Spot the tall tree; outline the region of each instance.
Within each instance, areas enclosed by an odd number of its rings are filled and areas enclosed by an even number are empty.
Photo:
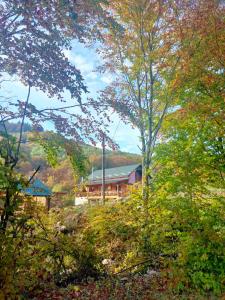
[[[162,122],[170,107],[174,105],[174,93],[176,89],[176,70],[179,59],[174,53],[175,42],[171,33],[173,29],[171,21],[174,16],[169,3],[156,0],[146,1],[123,0],[119,1],[110,1],[112,14],[121,26],[111,27],[105,35],[104,45],[104,49],[100,52],[106,62],[101,71],[106,71],[112,74],[114,81],[101,94],[100,100],[117,111],[121,118],[129,122],[140,131],[141,151],[143,158],[143,174],[145,190],[144,195],[146,201],[148,197],[148,190],[151,180],[149,169],[152,163],[154,149]]]
[[[220,1],[183,1],[182,7],[177,0],[173,6],[175,14],[173,36],[179,46],[176,50],[179,54],[180,60],[180,66],[177,71],[178,83],[178,87],[177,95],[179,107],[178,111],[173,113],[167,118],[165,126],[162,131],[164,138],[164,143],[157,150],[158,164],[158,181],[166,194],[179,192],[180,191],[187,193],[189,198],[196,196],[199,191],[201,196],[208,193],[207,187],[224,188],[225,156],[224,131],[224,88],[225,84],[224,69],[225,37],[224,22],[224,4]]]

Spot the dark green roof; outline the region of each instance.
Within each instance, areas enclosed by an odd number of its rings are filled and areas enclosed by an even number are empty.
[[[114,179],[116,180],[118,178],[124,179],[128,179],[129,175],[141,165],[139,164],[135,164],[133,165],[129,165],[112,168],[105,169],[105,179],[106,181],[113,178]],[[96,183],[97,182],[101,183],[102,177],[102,169],[98,170],[96,170],[91,174],[89,175],[88,179],[89,183],[94,182]]]
[[[23,193],[27,195],[39,197],[45,197],[50,196],[52,195],[52,191],[38,179],[35,179],[29,186],[29,187],[22,190]]]

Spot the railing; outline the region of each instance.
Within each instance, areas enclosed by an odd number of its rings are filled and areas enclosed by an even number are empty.
[[[101,192],[97,192],[97,191],[92,192],[88,191],[90,192],[78,192],[76,195],[76,197],[87,197],[85,198],[97,197],[101,198],[102,197],[102,193]],[[128,192],[126,191],[105,191],[105,197],[124,197],[128,195]]]

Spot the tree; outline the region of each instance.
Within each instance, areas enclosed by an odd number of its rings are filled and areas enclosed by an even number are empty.
[[[207,119],[203,122],[191,109],[181,109],[166,118],[162,131],[164,142],[156,146],[155,157],[155,174],[154,178],[155,192],[157,196],[164,199],[172,197],[179,197],[191,201],[194,199],[203,199],[211,194],[211,197],[216,197],[218,190],[224,189],[225,185],[224,179],[225,169],[225,163],[224,140],[220,135],[216,127],[213,120]]]
[[[220,1],[196,1],[192,3],[185,1],[181,9],[176,5],[174,9],[178,18],[175,19],[174,26],[175,29],[173,33],[179,47],[176,54],[180,56],[180,65],[179,72],[177,72],[179,88],[178,98],[180,107],[188,106],[200,116],[200,111],[204,121],[204,114],[214,119],[214,125],[218,124],[218,130],[223,132],[223,124],[224,98],[224,51],[225,47],[224,30],[224,22],[223,18],[224,12],[224,4]]]
[[[29,1],[23,2],[14,0],[12,1],[2,1],[0,8],[1,17],[0,20],[0,37],[1,41],[0,52],[1,53],[0,64],[1,76],[8,74],[11,76],[16,75],[28,88],[28,96],[26,100],[19,100],[16,108],[19,113],[14,114],[11,108],[1,106],[1,114],[4,121],[16,118],[23,118],[23,113],[33,121],[34,125],[46,120],[52,119],[57,129],[61,126],[61,130],[66,129],[66,133],[74,137],[78,140],[82,139],[82,134],[86,138],[90,137],[92,143],[94,138],[98,138],[102,135],[100,123],[95,120],[88,108],[89,102],[86,106],[81,104],[81,99],[82,93],[87,93],[87,89],[79,70],[69,62],[64,53],[65,49],[70,49],[70,40],[75,38],[82,42],[86,42],[91,41],[99,37],[98,28],[111,20],[101,8],[101,1],[56,1]],[[76,102],[71,106],[66,105],[56,108],[47,106],[44,110],[40,111],[29,103],[30,93],[32,87],[40,89],[51,97],[55,96],[64,101],[63,96],[63,91],[68,91],[71,97]],[[72,107],[76,107],[79,113],[71,113]]]
[[[172,113],[168,116],[162,131],[164,144],[160,145],[156,152],[156,159],[158,178],[157,180],[160,187],[166,195],[175,194],[182,191],[190,199],[200,193],[201,197],[209,193],[207,187],[213,187],[217,189],[224,189],[224,167],[225,163],[224,132],[224,53],[225,47],[223,19],[224,11],[224,5],[219,1],[196,1],[192,3],[188,1],[184,1],[181,7],[176,1],[173,7],[175,14],[173,36],[179,46],[176,50],[180,58],[179,65],[179,69],[177,69],[178,85],[177,94],[178,104],[177,111]]]
[[[105,102],[108,106],[116,110],[123,120],[127,121],[140,130],[141,150],[143,158],[143,174],[145,190],[144,197],[146,201],[148,197],[148,191],[151,181],[149,169],[152,164],[154,150],[162,122],[169,109],[174,105],[174,94],[176,90],[176,70],[179,59],[174,53],[174,48],[175,42],[172,35],[173,29],[171,21],[174,16],[170,3],[155,0],[147,1],[111,1],[110,3],[112,14],[121,26],[111,27],[105,35],[104,46],[104,50],[100,52],[105,62],[104,66],[99,70],[108,72],[112,74],[114,81],[101,93],[100,100]]]
[[[13,212],[14,204],[18,195],[18,177],[13,171],[19,160],[20,151],[24,128],[25,118],[31,119],[34,128],[40,128],[40,123],[51,120],[54,122],[56,129],[73,138],[78,142],[89,139],[93,142],[97,139],[101,139],[104,134],[101,121],[96,121],[89,110],[82,102],[82,93],[87,93],[87,89],[79,70],[69,62],[64,53],[65,49],[70,49],[70,41],[75,38],[82,42],[86,42],[99,37],[98,27],[112,19],[101,9],[101,1],[72,1],[68,0],[36,1],[24,1],[12,0],[8,1],[1,1],[0,8],[0,74],[3,82],[6,76],[16,76],[28,89],[26,100],[18,100],[16,104],[9,101],[0,107],[1,123],[3,130],[1,134],[1,165],[5,184],[1,185],[5,197],[3,213],[1,217],[3,230],[5,230],[10,216]],[[34,87],[48,94],[49,97],[56,97],[63,102],[63,91],[68,91],[75,104],[70,106],[52,107],[39,110],[30,103],[31,91]],[[17,141],[9,135],[6,124],[7,121],[21,119],[21,124]],[[66,110],[77,106],[81,113],[73,113]],[[14,110],[10,107],[14,105]]]

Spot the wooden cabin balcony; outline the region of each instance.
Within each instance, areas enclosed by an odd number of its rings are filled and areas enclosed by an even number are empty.
[[[101,199],[102,197],[102,193],[98,191],[91,191],[87,192],[78,192],[76,195],[76,197],[83,197],[89,199]],[[105,197],[110,199],[111,198],[122,198],[128,196],[128,191],[105,191]]]

